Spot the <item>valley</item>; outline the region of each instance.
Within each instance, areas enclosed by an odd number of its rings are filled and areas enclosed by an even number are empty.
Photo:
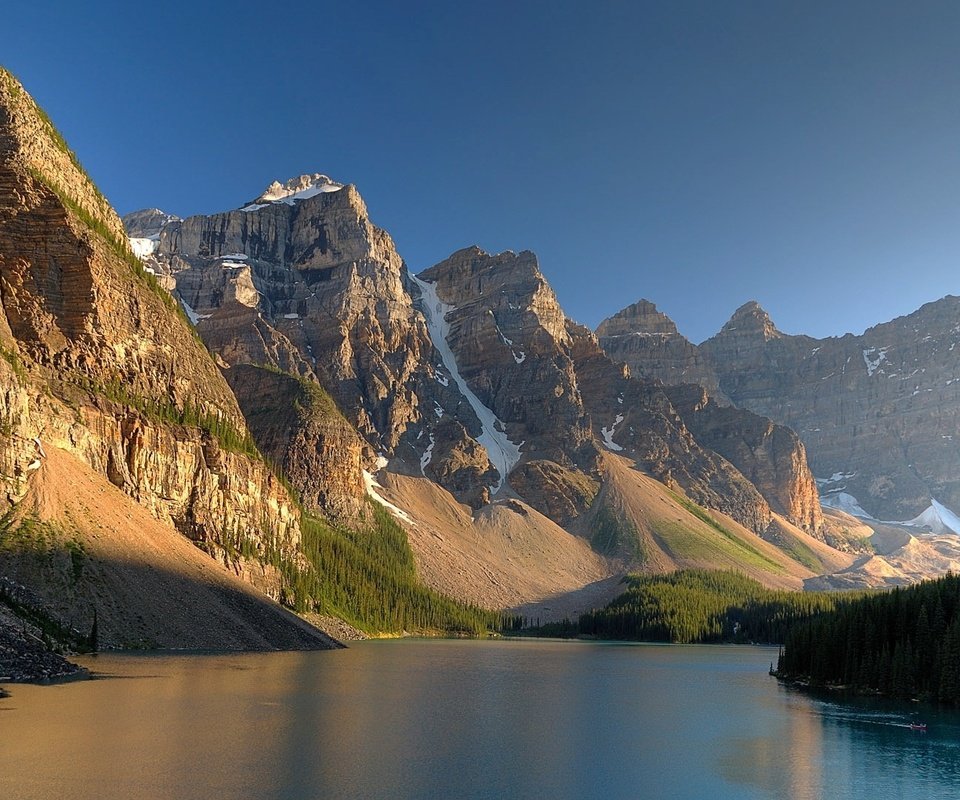
[[[96,622],[100,647],[275,649],[336,647],[336,641],[309,623],[371,635],[490,630],[512,615],[552,622],[601,607],[620,593],[626,573],[658,575],[685,569],[732,570],[777,590],[857,589],[910,583],[959,568],[955,435],[960,405],[955,298],[948,297],[862,335],[823,340],[782,334],[757,304],[744,305],[716,336],[697,347],[647,300],[630,305],[592,331],[567,317],[532,251],[488,253],[473,245],[414,275],[387,232],[376,226],[358,188],[316,172],[273,183],[260,195],[219,213],[186,217],[152,208],[117,217],[50,121],[11,74],[2,71],[0,87],[0,485],[3,491],[0,576],[38,597],[36,612],[84,636]]]

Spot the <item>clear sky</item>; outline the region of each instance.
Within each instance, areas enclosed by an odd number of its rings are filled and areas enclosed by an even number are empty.
[[[6,3],[0,21],[0,60],[46,108],[101,188],[121,213],[153,205],[183,216],[235,208],[273,181],[316,170],[359,187],[375,222],[388,230],[415,273],[471,243],[490,251],[532,249],[569,315],[590,326],[641,296],[655,301],[695,342],[711,336],[746,299],[758,299],[783,331],[821,336],[858,332],[960,288],[960,2],[719,2],[298,2],[32,2]]]

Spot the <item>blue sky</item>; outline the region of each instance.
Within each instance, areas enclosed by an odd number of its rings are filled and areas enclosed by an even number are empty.
[[[121,213],[153,205],[184,216],[237,207],[275,180],[315,170],[360,187],[374,221],[391,232],[410,268],[418,272],[470,243],[491,251],[532,249],[570,317],[590,325],[643,296],[659,304],[695,342],[708,337],[747,299],[758,299],[783,331],[821,336],[857,332],[960,288],[960,4],[925,2],[713,2],[253,3],[11,3],[3,11],[0,57],[51,115],[94,178]]]

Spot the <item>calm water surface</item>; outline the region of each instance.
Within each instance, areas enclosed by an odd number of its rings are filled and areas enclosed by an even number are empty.
[[[12,697],[0,701],[0,798],[235,800],[330,798],[789,798],[960,798],[960,715],[927,708],[818,700],[781,687],[765,673],[776,651],[765,648],[655,646],[524,641],[404,641],[366,642],[335,652],[225,655],[99,656],[84,661],[105,679],[45,687],[11,686]],[[918,714],[930,725],[926,735],[905,727]]]

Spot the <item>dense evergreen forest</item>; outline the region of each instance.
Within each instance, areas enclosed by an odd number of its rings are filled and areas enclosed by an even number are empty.
[[[359,530],[338,527],[304,513],[302,520],[302,542],[307,564],[285,561],[279,564],[284,576],[287,604],[299,611],[314,611],[337,616],[366,632],[410,632],[478,635],[513,624],[512,618],[453,600],[424,586],[417,577],[413,555],[404,532],[383,507],[372,501],[372,521],[365,529]]]
[[[778,666],[778,675],[783,678],[807,681],[814,685],[845,686],[863,692],[872,692],[899,697],[937,700],[960,705],[960,576],[949,574],[943,578],[860,598],[856,602],[840,605],[831,612],[797,625],[788,633]]]
[[[685,643],[750,642],[782,643],[791,625],[849,602],[851,595],[834,593],[811,593],[769,590],[754,580],[736,572],[689,570],[665,575],[632,575],[625,578],[628,589],[604,608],[581,615],[579,620],[541,626],[531,631],[535,635],[572,637],[585,636],[606,639]]]

